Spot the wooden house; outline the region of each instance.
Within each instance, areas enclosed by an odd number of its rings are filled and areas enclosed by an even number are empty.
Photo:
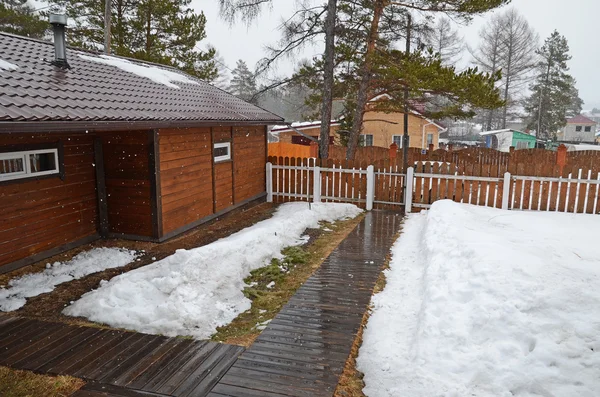
[[[388,112],[376,111],[371,105],[377,101],[387,100],[388,96],[385,94],[372,98],[363,117],[363,129],[361,133],[359,144],[365,146],[389,147],[394,142],[400,149],[402,146],[402,136],[404,132],[404,112]],[[408,121],[409,147],[427,149],[432,143],[435,149],[439,148],[439,135],[447,129],[439,123],[429,119],[413,109],[409,115]],[[316,138],[318,138],[320,131],[320,122],[304,122],[292,124],[293,129],[288,126],[277,126],[272,129],[271,133],[279,138],[279,142],[305,145],[309,145],[311,140],[297,132]],[[333,120],[330,127],[330,136],[331,144],[338,144],[342,142],[341,135],[347,132],[341,130],[339,120]]]
[[[95,54],[0,32],[0,274],[100,238],[120,238],[158,242],[166,240],[243,205],[264,199],[268,125],[281,124],[282,118],[228,94],[202,81],[172,68],[116,57]]]

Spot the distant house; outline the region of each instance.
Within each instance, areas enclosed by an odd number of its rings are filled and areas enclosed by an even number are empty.
[[[266,126],[283,122],[282,118],[237,98],[173,68],[127,59],[68,49],[63,53],[50,43],[0,32],[0,274],[97,239],[109,237],[161,242],[242,205],[265,199]]]
[[[582,115],[579,115],[567,120],[567,124],[562,131],[557,134],[557,140],[562,142],[577,143],[581,142],[584,143],[594,143],[596,138],[595,136],[597,128],[597,123],[587,117]]]
[[[509,152],[511,147],[515,147],[515,150],[536,148],[536,140],[535,136],[519,131],[508,129],[499,130],[482,132],[479,134],[485,138],[485,147],[498,150],[504,152]]]
[[[363,119],[364,124],[359,143],[363,146],[370,146],[389,147],[392,143],[396,143],[398,147],[402,148],[402,137],[404,130],[404,113],[398,112],[391,113],[379,112],[367,109]],[[408,130],[410,139],[409,147],[428,148],[432,143],[435,149],[439,148],[439,135],[447,129],[440,124],[425,117],[418,112],[414,111],[409,114]],[[309,145],[311,140],[302,135],[307,135],[316,139],[320,132],[320,122],[293,123],[292,128],[285,126],[276,126],[270,132],[279,137],[279,142]],[[336,120],[331,123],[330,134],[331,143],[339,143],[342,135],[348,133],[340,130],[340,121]],[[371,103],[378,100],[385,100],[384,96],[379,96],[372,99]],[[296,131],[302,131],[301,135]]]

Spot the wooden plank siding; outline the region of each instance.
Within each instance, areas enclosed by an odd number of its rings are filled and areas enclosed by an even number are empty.
[[[130,236],[153,237],[152,211],[151,200],[151,185],[149,165],[148,131],[128,131],[118,133],[102,134],[105,175],[108,207],[108,219],[111,235],[125,235]]]
[[[246,202],[265,192],[265,167],[267,146],[264,125],[250,127],[215,127],[176,129],[161,129],[158,135],[159,148],[162,218],[162,236],[166,236],[204,219],[208,219]],[[231,142],[232,160],[213,163],[213,143]]]
[[[94,160],[94,135],[84,134],[4,134],[0,136],[0,146],[13,145],[27,145],[58,142],[62,143],[64,156],[64,179],[54,176],[37,180],[15,180],[0,184],[0,272],[4,271],[3,265],[14,263],[50,250],[55,250],[83,239],[92,240],[97,233],[98,217]]]
[[[235,189],[235,205],[265,192],[266,177],[265,170],[265,154],[267,150],[267,144],[265,140],[265,132],[264,127],[234,127],[233,132],[233,145]]]
[[[159,149],[162,199],[162,208],[163,224],[162,229],[163,235],[214,213],[212,207],[213,194],[211,178],[212,168],[212,161],[211,134],[210,128],[191,128],[185,129],[159,130]]]

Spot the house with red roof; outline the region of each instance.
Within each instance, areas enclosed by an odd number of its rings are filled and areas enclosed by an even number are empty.
[[[596,135],[597,124],[596,122],[582,115],[578,115],[568,120],[566,125],[562,132],[559,132],[557,136],[558,140],[562,142],[577,143],[594,143],[596,139],[595,133]]]

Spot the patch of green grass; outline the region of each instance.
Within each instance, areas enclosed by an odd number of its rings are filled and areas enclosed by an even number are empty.
[[[362,219],[362,215],[352,220],[336,222],[335,224],[323,223],[320,230],[311,230],[312,241],[304,246],[287,247],[282,252],[282,259],[273,259],[269,265],[255,270],[244,280],[248,286],[243,292],[252,302],[251,309],[239,315],[232,323],[218,328],[216,333],[212,336],[212,340],[238,345],[249,346],[261,332],[261,324],[264,325],[276,315],[296,291],[320,265],[322,262]],[[325,232],[323,228],[330,230]]]

